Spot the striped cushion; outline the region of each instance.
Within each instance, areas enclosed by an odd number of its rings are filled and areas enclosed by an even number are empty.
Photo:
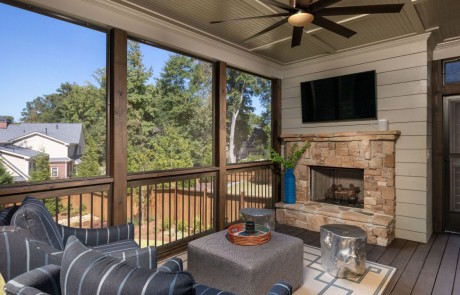
[[[126,251],[131,250],[135,250],[139,249],[139,246],[135,241],[131,240],[123,240],[121,241],[117,241],[109,244],[105,244],[97,246],[89,247],[91,248],[99,251],[109,255],[114,253]]]
[[[30,271],[16,277],[8,282],[5,287],[6,294],[36,295],[40,295],[49,294],[57,295],[61,294],[59,284],[60,270],[59,266],[50,264]]]
[[[107,256],[96,250],[87,248],[75,237],[69,237],[64,253],[61,269],[60,285],[62,294],[66,295],[92,294],[107,295],[118,294],[122,295],[135,294],[194,294],[193,287],[194,281],[191,275],[184,272],[170,273],[158,271],[152,271],[140,268],[132,267],[124,261]]]
[[[63,250],[64,248],[62,241],[62,237],[55,222],[43,203],[33,197],[27,196],[24,200],[21,205],[12,217],[11,224],[27,230],[39,240],[40,240],[59,250]]]
[[[197,284],[195,285],[194,286],[195,294],[198,295],[234,295],[234,293],[222,291],[218,289],[206,286],[207,285]]]
[[[10,225],[10,224],[12,217],[19,207],[17,206],[11,206],[13,207],[8,207],[0,211],[0,226],[5,226]]]

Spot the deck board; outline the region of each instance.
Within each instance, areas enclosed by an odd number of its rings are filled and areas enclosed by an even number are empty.
[[[411,294],[413,288],[415,284],[429,252],[434,242],[436,235],[433,235],[430,239],[426,244],[418,243],[417,248],[408,263],[403,272],[397,281],[396,285],[392,291],[392,294],[396,294],[407,295]]]
[[[448,239],[448,234],[439,234],[436,239],[428,255],[424,265],[422,269],[412,292],[418,295],[428,294],[432,294],[432,292],[437,274],[438,273],[442,258]]]
[[[452,289],[454,284],[456,271],[459,252],[460,246],[460,237],[451,235],[449,238],[436,279],[433,291],[432,293],[436,295],[445,295],[452,294]],[[449,286],[451,287],[449,290]]]
[[[435,294],[460,294],[460,234],[445,233],[447,234],[433,234],[429,241],[425,244],[401,239],[395,239],[388,247],[384,247],[375,245],[368,245],[366,251],[368,260],[387,265],[397,268],[395,274],[385,290],[384,295]],[[279,232],[296,236],[302,239],[304,243],[312,246],[319,247],[320,243],[319,233],[303,229],[302,231],[287,225],[280,226],[275,228]]]
[[[390,265],[396,268],[396,271],[393,278],[389,283],[383,295],[388,295],[392,292],[396,285],[396,284],[403,273],[409,261],[417,248],[418,243],[413,241],[407,241],[404,246],[399,252],[393,261]]]

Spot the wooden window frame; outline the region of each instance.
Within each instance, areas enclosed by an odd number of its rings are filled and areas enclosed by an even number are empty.
[[[15,202],[21,202],[25,195],[29,194],[46,195],[74,193],[80,190],[87,190],[91,187],[110,187],[109,194],[109,214],[108,219],[109,225],[125,224],[127,220],[127,202],[126,198],[127,182],[140,179],[197,173],[217,172],[216,197],[217,214],[216,227],[219,230],[224,228],[225,204],[225,176],[228,170],[263,166],[269,164],[268,162],[257,162],[227,165],[226,160],[226,62],[220,61],[214,61],[213,88],[213,116],[214,142],[213,147],[214,167],[193,168],[138,174],[128,174],[127,169],[127,52],[128,32],[115,28],[108,31],[97,29],[108,33],[107,73],[107,94],[108,98],[107,111],[107,175],[85,179],[55,180],[51,182],[29,183],[0,187],[0,205]],[[281,79],[271,78],[255,73],[251,74],[272,80],[272,147],[280,153],[281,147]],[[43,10],[9,1],[2,1],[9,4],[67,21],[75,22],[81,26],[82,22],[63,16],[55,15]],[[280,177],[274,177],[272,183],[275,202],[280,200]],[[95,28],[85,22],[86,27]],[[232,68],[243,71],[233,66]]]

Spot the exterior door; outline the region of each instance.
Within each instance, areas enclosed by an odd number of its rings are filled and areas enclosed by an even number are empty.
[[[460,232],[460,96],[444,97],[444,146],[445,178],[447,181],[448,185],[445,185],[444,197],[445,205],[444,207],[446,211],[444,216],[446,217],[445,223],[447,231]]]

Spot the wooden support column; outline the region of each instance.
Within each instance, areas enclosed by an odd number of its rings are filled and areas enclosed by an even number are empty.
[[[433,85],[432,110],[432,171],[432,187],[433,191],[432,193],[433,201],[432,205],[433,223],[433,230],[436,232],[444,232],[444,167],[443,136],[443,104],[442,81],[442,61],[433,61],[433,70],[432,81]]]
[[[281,154],[281,139],[280,137],[282,129],[281,118],[281,107],[282,85],[282,79],[273,79],[272,82],[272,141],[274,150]],[[276,177],[273,177],[272,183],[273,191],[273,202],[277,202],[281,201],[281,180],[280,175],[276,175]],[[279,172],[279,166],[274,170]],[[274,209],[274,203],[273,206]]]
[[[226,190],[225,183],[227,159],[226,158],[226,71],[227,67],[225,62],[216,62],[215,67],[215,76],[214,90],[215,106],[214,111],[216,116],[215,120],[216,124],[215,128],[215,165],[219,168],[216,189],[216,229],[221,230],[225,228],[225,202]]]
[[[108,167],[109,175],[113,178],[112,195],[112,199],[109,215],[109,221],[111,225],[123,224],[127,222],[127,119],[127,110],[128,106],[127,95],[127,32],[119,29],[113,29],[110,31],[109,76],[109,116],[108,120],[109,136],[109,163]]]

